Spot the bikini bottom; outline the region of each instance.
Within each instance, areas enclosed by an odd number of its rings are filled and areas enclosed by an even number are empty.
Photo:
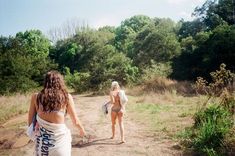
[[[116,113],[120,112],[121,108],[119,107],[114,108],[116,107],[112,107],[111,111],[116,112]]]

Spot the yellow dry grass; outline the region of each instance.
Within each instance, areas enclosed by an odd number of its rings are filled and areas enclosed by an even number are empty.
[[[144,82],[142,85],[130,89],[133,93],[131,94],[139,95],[145,93],[153,92],[156,93],[160,93],[162,94],[166,92],[175,92],[179,94],[184,95],[190,96],[195,95],[196,91],[195,93],[194,85],[191,82],[187,81],[180,81],[172,80],[167,78],[161,77],[158,77],[154,78]]]
[[[32,95],[15,94],[17,95],[9,96],[0,96],[0,124],[4,123],[7,120],[12,117],[17,116],[17,115],[26,113],[28,110],[29,105],[30,101],[30,96]]]

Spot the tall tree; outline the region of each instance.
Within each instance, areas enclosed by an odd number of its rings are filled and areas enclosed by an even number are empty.
[[[0,86],[0,94],[10,93],[20,91],[26,91],[31,88],[36,86],[42,82],[43,78],[43,74],[48,70],[56,67],[49,61],[48,56],[50,43],[40,31],[36,30],[29,31],[17,33],[15,37],[1,37],[0,42]]]
[[[200,32],[192,39],[189,38],[183,39],[181,43],[184,43],[183,47],[183,51],[181,55],[173,61],[173,72],[172,76],[179,79],[194,79],[199,76],[203,76],[208,78],[210,77],[209,73],[217,69],[221,63],[225,63],[230,70],[235,71],[234,60],[235,62],[235,45],[234,47],[235,39],[235,26],[222,25],[217,27],[213,31],[209,32]]]
[[[116,34],[115,43],[115,47],[120,51],[128,55],[131,53],[133,44],[133,41],[138,33],[139,32],[147,25],[153,21],[147,16],[141,15],[137,15],[123,21],[119,27],[117,27]]]
[[[194,36],[198,33],[202,31],[206,30],[206,26],[204,22],[203,23],[200,19],[196,19],[192,21],[187,21],[181,20],[180,22],[181,26],[177,34],[178,34],[180,40],[182,40],[182,39],[190,36]]]
[[[154,23],[148,25],[140,32],[138,34],[135,40],[134,41],[133,49],[134,49],[132,54],[131,57],[134,61],[136,65],[144,67],[151,65],[151,60],[155,61],[156,62],[167,62],[171,60],[174,56],[179,54],[180,52],[180,45],[177,39],[176,35],[173,30],[174,28],[174,22],[170,21],[166,22],[166,20],[164,19],[156,19],[158,20]]]
[[[194,12],[194,15],[198,17],[200,20],[204,21],[207,26],[211,29],[213,29],[219,25],[221,24],[225,24],[226,23],[230,25],[234,24],[233,13],[233,0],[207,0],[201,7],[197,7]]]

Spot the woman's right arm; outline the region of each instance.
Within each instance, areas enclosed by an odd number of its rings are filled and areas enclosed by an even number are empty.
[[[75,108],[74,102],[72,97],[69,93],[69,101],[67,109],[68,113],[69,114],[72,121],[75,126],[78,127],[79,131],[80,129],[80,135],[83,136],[85,135],[85,131],[78,117],[77,118],[77,114]]]
[[[30,125],[33,121],[34,116],[36,113],[36,105],[35,107],[36,103],[37,94],[33,94],[31,98],[30,107],[29,106],[28,117],[28,126],[30,126]]]

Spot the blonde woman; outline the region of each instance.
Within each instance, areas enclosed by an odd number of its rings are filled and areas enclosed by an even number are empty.
[[[111,105],[112,103],[111,112],[112,130],[112,135],[111,139],[114,139],[115,135],[115,131],[116,119],[118,119],[118,121],[120,129],[121,139],[121,143],[125,143],[124,132],[123,116],[125,111],[125,104],[126,104],[128,100],[125,94],[124,90],[121,90],[119,85],[117,81],[113,81],[111,85],[110,97]]]
[[[66,127],[65,123],[65,118],[66,114],[69,114],[71,119],[74,124],[79,130],[81,136],[85,136],[85,131],[77,116],[75,109],[74,102],[72,97],[67,91],[65,87],[63,77],[59,72],[55,71],[51,71],[46,74],[45,78],[44,87],[39,93],[32,95],[31,104],[29,109],[28,120],[29,127],[33,122],[34,117],[36,116],[37,124],[36,128],[38,132],[37,133],[35,143],[35,155],[61,156],[71,156],[71,135],[70,130]]]

